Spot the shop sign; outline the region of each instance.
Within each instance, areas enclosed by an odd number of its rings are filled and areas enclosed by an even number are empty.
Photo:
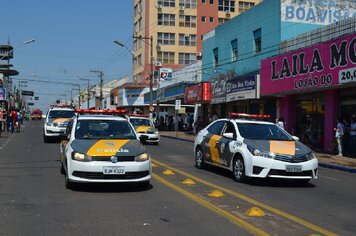
[[[226,84],[226,102],[248,99],[252,99],[256,98],[256,76],[247,76],[243,77],[237,77],[231,80],[228,80]]]
[[[0,101],[5,100],[6,100],[6,89],[4,88],[0,88]]]
[[[130,89],[126,88],[123,95],[124,95],[123,98],[122,105],[124,106],[143,105],[144,103],[144,93],[148,90],[146,89],[141,89],[143,88],[137,89]]]
[[[169,81],[172,80],[172,69],[170,68],[160,68],[159,71],[160,81],[165,81],[165,80]]]
[[[311,24],[329,25],[329,24],[350,18],[351,17],[356,16],[356,1],[352,0],[347,1],[343,0],[281,0],[281,21],[302,23]]]
[[[232,78],[233,73],[229,73],[225,74],[219,74],[218,76],[214,77],[210,80],[211,86],[211,104],[216,104],[225,103],[226,99],[226,82],[230,77]]]
[[[210,83],[208,82],[203,82],[198,84],[189,86],[185,88],[184,99],[185,99],[185,103],[206,102],[209,102],[210,100]]]
[[[281,93],[291,91],[304,90],[334,86],[340,84],[356,82],[356,33],[344,36],[337,39],[281,55],[263,60],[261,63],[261,95],[266,95],[276,93]]]

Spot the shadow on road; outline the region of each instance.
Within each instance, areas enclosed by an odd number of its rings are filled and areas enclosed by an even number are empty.
[[[135,183],[75,183],[71,190],[77,192],[89,192],[110,193],[117,193],[136,192],[140,192],[147,191],[154,188],[153,187],[150,183],[149,186],[140,186],[139,184]]]

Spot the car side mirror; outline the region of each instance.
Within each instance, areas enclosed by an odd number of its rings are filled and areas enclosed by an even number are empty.
[[[292,137],[295,141],[299,141],[299,137],[295,136],[292,136]]]
[[[232,133],[225,133],[224,132],[223,137],[229,139],[234,139],[234,134]]]

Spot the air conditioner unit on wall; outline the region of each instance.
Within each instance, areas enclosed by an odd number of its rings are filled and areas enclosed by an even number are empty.
[[[184,11],[185,10],[185,6],[180,6],[179,9],[180,11]]]
[[[163,7],[162,3],[161,5],[160,3],[157,8],[160,9],[164,8]]]

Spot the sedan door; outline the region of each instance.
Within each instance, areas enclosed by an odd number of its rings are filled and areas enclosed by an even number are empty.
[[[226,121],[222,120],[219,120],[214,123],[207,129],[208,133],[203,137],[203,141],[201,146],[202,148],[204,161],[211,163],[220,165],[221,163],[219,151],[217,145],[219,145],[219,142],[222,137],[222,131],[224,127]]]

